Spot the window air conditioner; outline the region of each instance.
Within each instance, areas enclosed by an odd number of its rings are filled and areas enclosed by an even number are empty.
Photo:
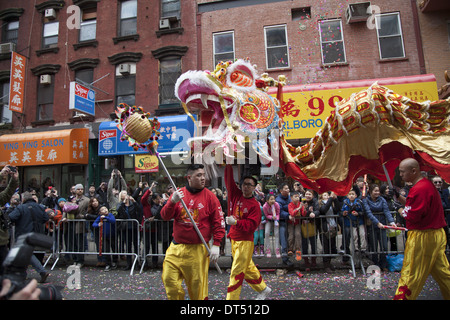
[[[5,54],[10,53],[14,51],[15,51],[16,47],[15,43],[9,42],[11,43],[4,43],[0,44],[0,54]]]
[[[348,23],[353,23],[357,22],[368,21],[367,20],[371,14],[370,10],[368,13],[368,10],[371,4],[370,2],[360,2],[362,3],[358,3],[348,4],[348,6],[345,11],[346,21]]]
[[[51,84],[51,76],[47,74],[45,75],[41,75],[40,78],[40,84],[44,85],[48,85]]]
[[[170,28],[170,24],[169,19],[161,19],[159,22],[159,29],[165,29]]]
[[[51,20],[55,19],[56,17],[56,10],[51,8],[52,9],[46,9],[44,14],[45,18],[47,18]]]
[[[120,64],[119,67],[119,72],[123,75],[129,75],[131,70],[130,69],[130,64]]]

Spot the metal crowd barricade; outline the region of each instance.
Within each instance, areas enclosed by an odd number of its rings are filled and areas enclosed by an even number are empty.
[[[298,218],[304,225],[301,238],[302,245],[301,256],[307,258],[312,258],[321,257],[325,259],[340,257],[347,258],[351,266],[353,275],[356,276],[355,269],[357,262],[365,276],[365,268],[363,264],[363,257],[366,256],[370,258],[374,264],[379,264],[381,259],[385,260],[387,255],[403,254],[406,241],[406,232],[386,229],[380,229],[376,226],[370,224],[367,215],[357,219],[362,219],[362,224],[360,225],[358,220],[352,224],[346,223],[351,220],[347,217],[343,217],[339,215],[321,215],[314,218],[308,218],[304,217]],[[327,223],[327,219],[334,219],[337,223],[337,229],[331,232],[328,228],[322,228]],[[268,241],[271,241],[270,247],[275,249],[274,238],[273,234]],[[287,242],[289,246],[289,232],[286,232]],[[395,212],[391,212],[397,215],[396,223],[398,222],[399,214]],[[310,237],[307,239],[304,233],[309,233]],[[378,217],[381,213],[374,213]],[[306,220],[310,222],[305,224]],[[272,249],[272,258],[274,256]]]
[[[158,257],[164,257],[166,251],[170,244],[172,240],[173,226],[173,220],[168,221],[149,218],[151,219],[145,219],[143,224],[142,243],[141,249],[142,253],[142,264],[141,268],[140,273],[142,273],[144,268],[147,263],[147,258],[151,256],[152,263],[156,264],[158,260]]]
[[[295,218],[300,222],[297,226],[300,230],[295,231],[295,228],[289,228],[291,232],[296,233],[296,236],[300,235],[301,259],[306,258],[314,258],[321,257],[330,261],[333,258],[347,258],[352,269],[353,276],[356,276],[354,258],[347,246],[350,241],[345,241],[352,235],[342,232],[342,218],[338,215],[321,215],[314,218],[300,217]],[[267,240],[266,236],[264,242],[270,241],[269,247],[271,251],[271,258],[276,257],[273,249],[278,246],[281,251],[281,244],[275,244],[276,238],[273,233]],[[327,223],[327,219],[332,219],[335,223],[334,228],[325,228],[322,225]],[[286,222],[286,238],[289,251],[289,239],[288,222]],[[282,253],[281,256],[286,256],[286,253]]]
[[[367,241],[367,249],[366,253],[375,264],[379,265],[379,264],[387,266],[387,256],[404,253],[405,246],[406,242],[407,232],[379,228],[370,221],[368,217],[366,217],[366,224],[365,222]],[[390,213],[392,214],[395,222],[400,222],[400,215],[394,211]],[[384,214],[382,213],[372,213],[380,222]],[[387,218],[384,224],[388,225]]]
[[[91,228],[94,221],[82,220],[70,220],[60,223],[53,234],[55,245],[46,263],[54,256],[58,257],[51,268],[53,269],[62,255],[104,255],[114,260],[123,255],[128,256],[133,260],[130,275],[132,275],[137,261],[141,258],[142,262],[140,273],[142,273],[149,257],[154,262],[165,256],[165,252],[172,240],[173,221],[168,221],[153,219],[146,219],[141,227],[137,220],[130,220],[116,219],[114,232],[101,240],[102,246],[99,246],[98,228]],[[345,259],[349,262],[354,277],[356,277],[355,266],[358,262],[359,266],[365,275],[365,269],[361,260],[365,254],[376,264],[387,255],[403,253],[406,240],[406,232],[398,232],[391,237],[389,235],[389,230],[382,230],[372,224],[367,223],[368,219],[365,215],[361,229],[351,227],[346,229],[344,222],[346,218],[339,215],[320,215],[312,219],[304,217],[298,218],[304,227],[301,233],[301,258],[315,258],[319,257],[323,259],[340,258]],[[323,226],[327,223],[327,219],[335,219],[336,227],[333,232]],[[269,239],[271,248],[276,248],[275,237],[272,231]],[[93,234],[95,240],[88,243],[87,238]],[[226,256],[232,256],[227,245]],[[307,240],[303,235],[308,232],[310,236]],[[271,250],[273,259],[276,251]],[[307,221],[314,221],[314,223],[304,223]],[[287,231],[286,238],[290,237]],[[286,252],[281,254],[286,257]],[[375,216],[381,215],[375,212]],[[314,246],[315,252],[311,251]],[[281,249],[281,244],[277,246]]]
[[[67,220],[59,223],[58,234],[58,246],[57,257],[51,269],[52,271],[63,254],[65,259],[70,261],[73,255],[88,255],[107,256],[104,258],[117,261],[119,256],[127,256],[131,259],[133,259],[131,267],[130,275],[132,275],[136,264],[139,258],[140,248],[140,225],[138,221],[134,219],[117,219],[110,232],[107,236],[99,227],[95,228],[93,226],[94,220],[75,219],[73,220]],[[88,237],[93,238],[93,241],[88,241]]]

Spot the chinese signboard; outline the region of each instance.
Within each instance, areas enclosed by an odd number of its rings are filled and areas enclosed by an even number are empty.
[[[69,101],[69,109],[73,110],[77,110],[90,115],[95,116],[95,91],[92,90],[76,82],[70,82]]]
[[[26,58],[23,56],[12,51],[11,66],[10,86],[9,99],[9,110],[16,112],[23,113],[24,86],[25,84],[25,74]]]
[[[54,131],[4,135],[0,136],[0,166],[10,165],[15,166],[29,166],[59,164],[69,163],[88,164],[89,156],[88,148],[89,136],[89,129],[83,128],[73,129]]]
[[[349,97],[353,94],[365,89],[377,81],[379,85],[385,86],[396,93],[407,97],[415,101],[438,100],[437,84],[434,75],[421,75],[419,76],[410,76],[395,78],[388,78],[373,80],[363,80],[292,86],[285,86],[283,89],[283,100],[281,107],[280,114],[284,121],[284,132],[287,139],[297,139],[312,138],[322,128],[325,123],[326,119],[335,108],[335,104],[345,98]],[[273,89],[268,93],[277,94]]]
[[[158,172],[159,170],[159,164],[158,157],[155,155],[136,155],[135,158],[135,172],[137,173]]]

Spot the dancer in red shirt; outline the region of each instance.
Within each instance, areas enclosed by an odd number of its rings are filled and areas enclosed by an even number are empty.
[[[446,225],[442,203],[439,195],[436,189],[430,181],[422,177],[420,170],[419,163],[414,159],[409,158],[404,160],[400,163],[399,169],[400,175],[405,182],[412,182],[413,186],[410,191],[406,199],[403,197],[398,198],[405,206],[402,214],[406,221],[406,227],[409,231],[405,247],[403,267],[401,271],[401,275],[394,299],[397,300],[415,300],[420,293],[427,278],[431,274],[438,284],[444,299],[450,299],[450,275],[449,264],[445,254],[446,240],[446,235],[443,227]]]
[[[162,278],[166,291],[169,300],[183,300],[186,295],[181,284],[184,279],[191,300],[204,300],[208,298],[208,274],[210,259],[213,263],[218,259],[220,242],[225,235],[223,213],[217,197],[205,187],[205,173],[203,165],[195,164],[189,167],[187,173],[188,185],[175,191],[161,211],[161,217],[165,220],[174,219],[173,230],[173,240],[166,253],[163,265]],[[211,255],[208,260],[208,253],[202,241],[195,230],[188,215],[180,201],[182,197],[204,239],[208,243],[213,237],[213,245],[211,249]]]
[[[227,165],[225,169],[225,181],[229,199],[229,211],[226,219],[226,223],[231,226],[228,236],[231,240],[233,261],[227,293],[226,300],[238,300],[240,296],[243,281],[246,280],[254,290],[258,292],[257,300],[264,300],[271,290],[264,282],[259,271],[252,260],[252,256],[254,248],[254,232],[259,225],[261,220],[261,209],[259,204],[253,196],[253,192],[257,184],[256,178],[250,177],[244,177],[241,186],[242,190],[237,187],[233,177],[233,171],[231,165]]]

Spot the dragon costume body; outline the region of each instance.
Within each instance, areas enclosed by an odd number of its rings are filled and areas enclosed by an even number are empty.
[[[279,166],[289,176],[301,182],[305,187],[313,189],[318,192],[333,191],[341,195],[347,194],[357,176],[370,174],[382,180],[386,180],[384,168],[392,177],[400,161],[408,157],[415,157],[425,169],[432,169],[446,181],[450,182],[450,115],[450,100],[418,102],[409,99],[375,83],[365,90],[353,94],[337,103],[335,109],[326,120],[324,125],[309,142],[300,147],[293,147],[285,138],[283,131],[283,121],[279,113],[285,79],[281,77],[276,81],[265,74],[258,76],[255,67],[246,59],[219,63],[213,72],[207,71],[188,71],[180,76],[175,87],[175,94],[182,103],[188,115],[192,112],[201,113],[202,127],[208,127],[197,137],[193,138],[191,142],[202,141],[202,150],[193,155],[203,154],[206,147],[214,153],[222,152],[228,157],[232,157],[244,149],[244,142],[248,141],[255,152],[264,160],[273,161],[274,157],[279,156]],[[270,86],[278,87],[277,97],[272,96],[267,92]]]

